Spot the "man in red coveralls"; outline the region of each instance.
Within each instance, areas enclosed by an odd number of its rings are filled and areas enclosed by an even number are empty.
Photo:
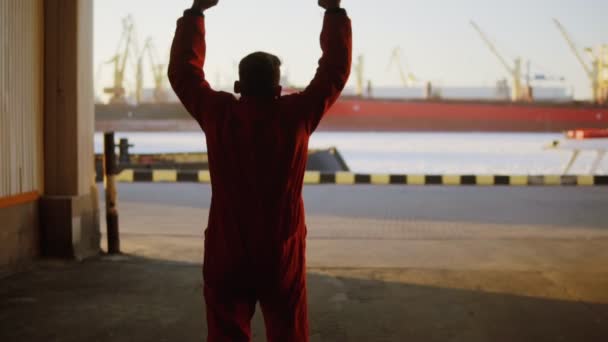
[[[205,79],[203,68],[206,52],[204,11],[216,5],[219,0],[198,0],[178,21],[169,64],[169,80],[181,101],[203,130],[207,141],[212,188],[212,198],[208,226],[205,232],[204,264],[203,270],[209,341],[250,341],[250,322],[258,300],[264,316],[268,341],[308,341],[309,332],[307,310],[305,267],[305,247],[306,231],[303,201],[301,196],[307,158],[309,136],[314,132],[323,116],[338,98],[350,74],[352,43],[350,21],[339,0],[319,0],[319,5],[326,10],[321,37],[322,56],[315,77],[303,92],[281,97],[279,58],[260,51],[245,57],[239,65],[239,81],[235,82],[235,92],[242,94],[239,99],[228,93],[213,90]]]

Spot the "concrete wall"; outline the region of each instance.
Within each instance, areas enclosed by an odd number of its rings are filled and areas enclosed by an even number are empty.
[[[0,278],[7,273],[13,272],[27,266],[28,262],[40,255],[40,239],[38,227],[38,203],[35,201],[12,206],[8,208],[0,208],[0,222],[2,222],[0,229]]]

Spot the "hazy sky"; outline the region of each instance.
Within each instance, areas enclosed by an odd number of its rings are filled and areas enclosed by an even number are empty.
[[[557,18],[564,24],[580,48],[608,42],[608,0],[384,0],[342,0],[343,5],[348,11],[353,23],[355,55],[364,54],[366,59],[365,78],[372,80],[375,85],[400,85],[400,80],[395,70],[387,71],[387,66],[393,47],[400,46],[403,52],[403,65],[420,79],[429,80],[441,85],[480,85],[493,86],[497,79],[508,77],[507,73],[498,61],[489,51],[469,24],[470,19],[475,20],[490,37],[506,58],[511,60],[518,56],[532,61],[532,70],[566,78],[566,86],[574,89],[576,98],[590,97],[589,83],[582,69],[550,19]],[[220,0],[220,4],[207,13],[208,58],[205,70],[212,85],[228,86],[236,77],[235,65],[245,54],[258,50],[263,50],[277,54],[284,63],[283,72],[288,74],[290,82],[299,86],[305,85],[313,76],[320,53],[318,41],[323,13],[317,5],[317,0]],[[99,73],[98,84],[108,85],[111,81],[112,67],[103,63],[114,55],[122,30],[121,19],[130,13],[134,16],[141,45],[147,36],[153,37],[163,60],[167,60],[176,20],[184,9],[191,5],[192,0],[95,0],[95,65]],[[147,76],[146,84],[151,84],[151,76]]]

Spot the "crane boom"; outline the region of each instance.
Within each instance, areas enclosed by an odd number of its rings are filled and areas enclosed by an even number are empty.
[[[499,60],[501,63],[510,74],[511,74],[515,73],[513,69],[503,56],[500,54],[498,50],[492,42],[481,29],[474,21],[470,22],[472,26],[478,33],[487,46],[491,51]]]
[[[137,98],[138,102],[141,102],[143,93],[143,61],[146,53],[148,57],[150,66],[154,79],[155,88],[154,89],[154,100],[158,103],[167,101],[167,94],[164,85],[166,79],[165,74],[166,74],[165,65],[158,63],[158,57],[152,38],[148,38],[145,42],[143,49],[139,53],[137,64]]]
[[[124,53],[122,55],[122,60],[120,66],[120,70],[124,75],[124,71],[126,68],[126,64],[128,59],[131,46],[133,44],[134,38],[133,40],[134,25],[131,19],[131,17],[127,17],[125,20],[124,26],[127,33],[127,35],[125,49]]]
[[[160,63],[159,62],[158,54],[152,39],[150,38],[148,41],[148,53],[153,74],[154,78],[155,87],[154,96],[156,102],[167,102],[167,93],[165,89],[166,73],[166,64]]]
[[[514,101],[531,100],[529,90],[525,92],[522,83],[522,62],[520,58],[515,59],[513,67],[506,60],[500,53],[493,43],[475,22],[471,21],[471,25],[478,33],[487,46],[491,51],[498,59],[511,76],[513,84],[512,99]]]
[[[592,69],[587,63],[580,52],[573,40],[568,33],[564,26],[558,20],[554,18],[554,22],[560,32],[566,41],[570,48],[589,77],[592,78],[594,77]]]
[[[395,64],[398,70],[400,78],[404,86],[404,87],[408,87],[411,81],[415,81],[416,79],[414,75],[410,73],[407,76],[401,62],[402,56],[400,46],[393,49],[392,54],[387,67],[387,70],[390,70],[391,66]]]

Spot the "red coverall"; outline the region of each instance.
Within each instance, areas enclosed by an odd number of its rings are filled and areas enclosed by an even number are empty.
[[[232,94],[211,90],[203,71],[206,50],[204,17],[186,14],[178,20],[169,67],[169,78],[173,88],[188,111],[197,121],[205,133],[207,143],[212,187],[212,198],[208,226],[205,232],[205,241],[203,274],[209,341],[250,341],[250,322],[255,310],[255,305],[258,300],[263,311],[268,341],[308,341],[308,326],[305,271],[305,249],[306,229],[303,201],[301,195],[306,166],[309,138],[326,112],[338,98],[350,74],[352,45],[350,20],[343,10],[326,12],[321,37],[322,56],[314,79],[303,92],[274,99],[247,97],[235,98]]]

